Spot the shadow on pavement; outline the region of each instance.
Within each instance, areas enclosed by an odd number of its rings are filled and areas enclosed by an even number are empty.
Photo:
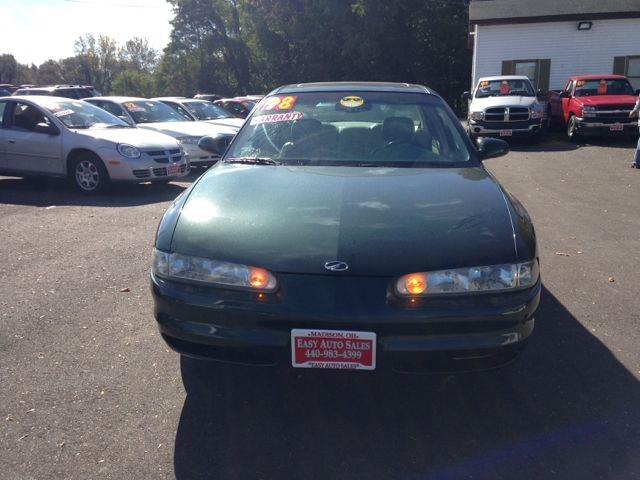
[[[223,365],[183,358],[181,364],[183,381],[187,394],[177,431],[174,460],[176,477],[181,480],[206,478],[225,479],[422,479],[427,480],[492,479],[640,479],[640,386],[638,380],[545,289],[535,332],[524,354],[512,365],[490,372],[452,376],[412,376],[264,369]]]
[[[171,201],[181,193],[186,187],[183,183],[191,183],[202,174],[204,170],[194,170],[188,175],[175,182],[165,184],[157,183],[143,183],[139,184],[119,183],[113,184],[109,192],[99,195],[84,195],[75,190],[68,182],[62,179],[44,178],[35,178],[0,177],[0,203],[7,204],[43,207],[54,205],[59,206],[71,205],[73,206],[126,207]]]

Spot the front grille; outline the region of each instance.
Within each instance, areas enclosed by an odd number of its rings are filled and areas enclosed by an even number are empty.
[[[140,178],[146,178],[150,177],[150,173],[148,169],[141,169],[139,170],[133,170],[132,172],[135,177]]]
[[[601,106],[596,108],[597,113],[596,114],[597,118],[604,123],[610,121],[614,123],[618,121],[623,122],[629,122],[629,115],[632,109],[627,106]]]
[[[529,120],[529,109],[526,107],[493,107],[495,108],[490,108],[485,111],[485,121],[490,122],[500,122],[523,121]]]
[[[154,150],[146,151],[145,153],[154,159],[155,162],[165,164],[178,162],[183,158],[179,149],[171,149],[169,150]]]

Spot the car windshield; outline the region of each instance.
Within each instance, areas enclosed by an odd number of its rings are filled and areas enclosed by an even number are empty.
[[[133,119],[135,123],[179,122],[183,122],[187,120],[172,108],[158,101],[146,100],[141,100],[139,101],[128,101],[123,103],[122,106],[126,109]]]
[[[575,96],[579,97],[611,95],[634,95],[634,91],[627,79],[596,79],[594,80],[577,80],[576,83]]]
[[[280,163],[351,166],[390,166],[405,167],[428,166],[466,166],[471,158],[460,127],[455,117],[441,100],[434,96],[416,93],[360,92],[322,92],[318,93],[302,93],[292,96],[284,95],[268,97],[260,103],[226,154],[225,159],[239,158],[277,159]]]
[[[69,128],[114,128],[118,127],[125,128],[131,127],[128,124],[110,113],[87,102],[76,100],[66,100],[61,98],[61,100],[48,100],[44,102],[43,107],[54,116],[58,118],[63,124]]]
[[[482,98],[502,96],[522,96],[531,97],[535,96],[534,91],[529,80],[524,80],[520,79],[514,80],[484,80],[479,82],[475,97],[478,98]]]
[[[188,109],[198,120],[209,120],[227,118],[234,118],[230,114],[221,108],[214,105],[210,102],[206,101],[191,101],[183,103],[184,107]]]

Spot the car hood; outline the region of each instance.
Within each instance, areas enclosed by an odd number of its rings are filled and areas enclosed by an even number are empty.
[[[246,119],[232,117],[234,118],[222,118],[218,119],[206,120],[206,123],[210,123],[210,124],[222,126],[231,127],[238,129],[244,124],[245,120]]]
[[[228,134],[235,135],[238,129],[219,125],[215,125],[205,122],[196,122],[187,121],[183,122],[163,122],[139,124],[137,127],[157,131],[176,137],[187,136],[203,136],[221,134]]]
[[[538,101],[536,97],[512,96],[506,96],[504,97],[474,98],[471,106],[473,110],[483,110],[494,107],[517,106],[529,107]]]
[[[76,134],[93,139],[98,139],[116,144],[125,143],[141,149],[161,147],[163,149],[169,149],[178,148],[178,143],[176,140],[157,132],[136,128],[113,128],[111,129],[101,129],[73,130]]]
[[[628,95],[601,95],[603,96],[585,97],[573,97],[585,106],[603,107],[604,106],[625,106],[633,108],[637,100],[637,97]]]
[[[263,267],[279,273],[327,274],[324,263],[336,260],[348,262],[351,275],[395,276],[406,273],[455,267],[499,264],[516,260],[516,249],[511,215],[506,198],[498,184],[482,167],[453,169],[371,168],[261,166],[219,164],[208,171],[194,187],[182,208],[171,243],[171,250],[185,254]]]

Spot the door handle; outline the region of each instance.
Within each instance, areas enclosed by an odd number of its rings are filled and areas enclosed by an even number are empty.
[[[8,140],[8,143],[13,144],[17,143],[16,142],[15,140]]]

